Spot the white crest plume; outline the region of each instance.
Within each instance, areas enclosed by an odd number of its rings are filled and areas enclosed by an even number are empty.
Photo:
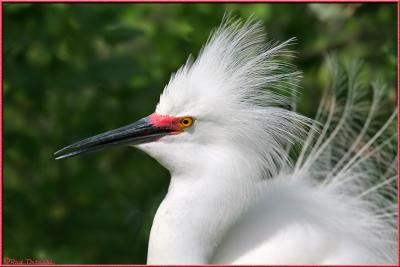
[[[291,103],[291,99],[296,92],[294,89],[301,74],[294,66],[282,60],[283,57],[292,56],[286,48],[294,39],[282,43],[274,42],[266,43],[262,25],[259,21],[249,19],[245,22],[225,17],[222,24],[211,36],[195,62],[189,57],[188,61],[171,79],[160,98],[156,113],[180,116],[189,115],[202,120],[213,121],[218,128],[208,127],[214,138],[220,133],[220,137],[237,144],[243,144],[244,153],[256,154],[252,160],[265,162],[256,165],[263,168],[263,177],[276,175],[281,171],[290,167],[291,163],[285,151],[286,146],[300,141],[304,135],[305,125],[310,125],[311,120],[287,109]]]

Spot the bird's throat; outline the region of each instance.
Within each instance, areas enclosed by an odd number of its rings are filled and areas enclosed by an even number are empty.
[[[148,264],[208,264],[216,248],[226,233],[256,195],[254,185],[237,177],[232,177],[235,173],[215,172],[206,174],[198,178],[194,172],[192,177],[172,177],[168,193],[158,209],[154,219],[150,237],[148,255]],[[231,172],[233,169],[225,169]]]

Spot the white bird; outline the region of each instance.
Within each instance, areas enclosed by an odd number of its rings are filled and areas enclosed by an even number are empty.
[[[153,114],[130,125],[89,138],[71,145],[55,153],[58,159],[111,146],[124,145],[134,146],[148,153],[169,170],[171,177],[168,192],[158,209],[152,225],[148,250],[148,264],[206,264],[211,263],[234,264],[386,264],[397,262],[397,133],[394,127],[397,111],[384,123],[379,123],[383,85],[373,82],[373,100],[367,101],[369,87],[360,81],[360,65],[355,61],[342,70],[331,57],[328,61],[332,75],[330,88],[322,100],[315,120],[307,118],[289,109],[292,98],[289,93],[297,91],[296,80],[302,75],[283,59],[291,53],[286,49],[291,40],[283,43],[266,43],[261,23],[251,19],[244,22],[226,18],[220,27],[213,33],[195,61],[190,59],[169,81]]]

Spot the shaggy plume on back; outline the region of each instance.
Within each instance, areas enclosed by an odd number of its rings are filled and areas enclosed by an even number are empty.
[[[186,64],[172,77],[161,96],[156,112],[160,114],[179,115],[189,115],[200,121],[212,121],[219,129],[213,132],[212,124],[209,129],[215,140],[217,133],[227,142],[242,144],[243,154],[254,155],[253,160],[259,161],[263,178],[276,176],[280,171],[290,169],[292,163],[285,150],[288,144],[299,143],[304,135],[305,125],[309,125],[311,120],[287,109],[291,105],[290,97],[296,92],[291,88],[295,88],[301,74],[291,65],[281,59],[286,56],[290,56],[290,52],[286,48],[292,40],[281,43],[266,43],[265,36],[261,23],[250,19],[244,23],[238,20],[226,19],[222,24],[211,36],[195,62],[190,57]]]
[[[346,219],[337,218],[337,226],[346,229],[361,244],[367,244],[370,253],[367,257],[379,259],[377,263],[396,263],[398,250],[397,209],[397,182],[398,178],[397,137],[396,121],[397,115],[396,107],[388,119],[381,112],[389,110],[384,105],[384,92],[388,90],[381,81],[376,80],[371,83],[365,82],[362,76],[362,65],[360,61],[355,60],[341,64],[333,57],[328,57],[327,66],[330,71],[330,87],[325,91],[325,95],[319,107],[315,122],[321,123],[320,134],[310,133],[298,159],[292,177],[311,181],[328,194],[334,196],[338,202],[337,206],[347,214]]]

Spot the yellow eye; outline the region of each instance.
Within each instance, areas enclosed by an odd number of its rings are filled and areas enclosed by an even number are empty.
[[[193,123],[193,118],[189,117],[183,117],[180,121],[180,125],[184,128],[190,127]]]

